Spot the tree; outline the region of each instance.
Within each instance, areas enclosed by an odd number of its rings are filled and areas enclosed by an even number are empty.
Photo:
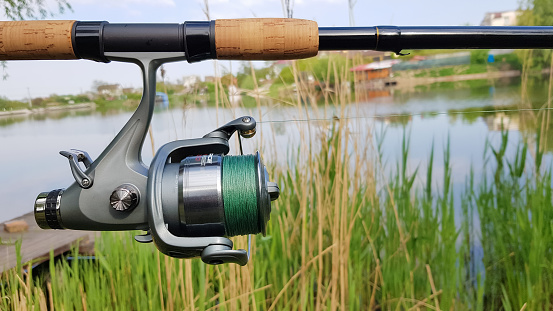
[[[39,19],[54,16],[54,12],[47,7],[44,0],[0,0],[0,8],[8,19],[13,20],[34,19]],[[63,14],[66,9],[71,9],[71,7],[67,0],[55,0],[59,14]]]
[[[91,89],[93,93],[97,93],[98,92],[98,88],[105,85],[109,85],[110,83],[100,80],[94,80],[92,83]]]
[[[525,0],[521,2],[521,14],[518,18],[518,24],[525,26],[553,26],[553,0]],[[535,50],[530,53],[529,61],[531,61],[531,67],[538,69],[549,67],[551,59],[551,50]]]

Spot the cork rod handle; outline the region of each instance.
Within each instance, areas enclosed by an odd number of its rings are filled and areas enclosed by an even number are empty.
[[[73,25],[75,21],[62,20],[56,21],[6,21],[0,22],[0,60],[44,60],[67,59],[74,59],[76,58],[72,45],[71,35]]]
[[[305,58],[315,56],[318,52],[319,40],[318,27],[316,22],[307,20],[297,19],[275,18],[254,18],[252,19],[221,19],[215,21],[215,43],[217,58],[222,59],[245,60],[276,60]]]

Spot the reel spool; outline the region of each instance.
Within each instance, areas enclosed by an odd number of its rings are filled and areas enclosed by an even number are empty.
[[[278,186],[268,180],[268,175],[258,152],[254,155],[226,156],[213,154],[188,157],[184,159],[178,164],[168,164],[163,168],[162,183],[162,195],[163,215],[167,222],[169,231],[177,236],[191,237],[214,236],[234,236],[260,233],[265,234],[266,224],[270,217],[271,208],[270,201],[278,198],[279,192]]]

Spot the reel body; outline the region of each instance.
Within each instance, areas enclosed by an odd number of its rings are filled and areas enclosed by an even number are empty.
[[[146,230],[146,234],[134,237],[139,242],[154,242],[157,248],[166,255],[182,258],[201,257],[203,261],[210,264],[233,263],[244,265],[249,261],[249,253],[244,250],[233,250],[232,236],[263,233],[270,216],[271,205],[270,201],[278,198],[279,192],[277,184],[270,182],[264,165],[259,154],[249,155],[229,156],[229,140],[235,132],[246,139],[255,135],[256,123],[252,117],[242,117],[230,122],[200,138],[174,141],[162,146],[155,156],[149,168],[141,162],[141,149],[151,120],[155,99],[155,72],[162,63],[184,59],[183,53],[106,53],[110,60],[136,63],[142,69],[144,81],[143,97],[136,111],[124,127],[94,162],[86,152],[77,150],[59,152],[68,159],[75,181],[69,188],[40,193],[35,202],[35,220],[42,229],[68,229],[101,231]]]

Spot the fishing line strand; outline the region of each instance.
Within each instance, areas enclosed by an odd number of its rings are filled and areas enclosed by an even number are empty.
[[[451,115],[463,115],[470,114],[487,113],[510,112],[531,112],[548,110],[553,110],[553,107],[549,108],[532,108],[510,109],[487,110],[465,111],[451,111],[431,112],[409,113],[382,114],[369,116],[353,116],[325,118],[290,119],[276,120],[260,121],[256,122],[259,124],[270,123],[281,123],[304,122],[312,122],[333,121],[337,121],[341,119],[348,120],[352,120],[359,119],[357,120],[368,119],[376,119],[394,117],[407,117],[422,116]]]

